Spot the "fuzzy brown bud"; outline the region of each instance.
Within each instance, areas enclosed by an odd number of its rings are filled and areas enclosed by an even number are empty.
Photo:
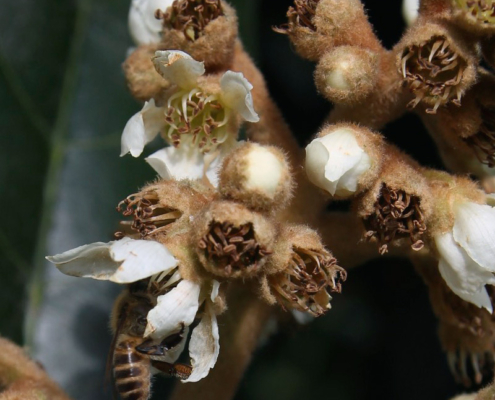
[[[207,271],[217,276],[228,278],[249,277],[260,273],[268,258],[272,252],[277,230],[273,223],[258,213],[253,212],[239,204],[226,201],[216,201],[204,210],[194,221],[192,240],[192,245],[195,249],[201,263]]]
[[[226,3],[219,0],[176,0],[166,12],[158,15],[163,21],[163,32],[161,46],[166,49],[179,49],[187,53],[196,60],[204,62],[207,70],[220,69],[228,69],[232,62],[238,31],[238,24],[235,10]]]
[[[366,98],[374,90],[378,77],[378,56],[373,52],[369,50],[354,46],[340,46],[326,53],[319,61],[315,71],[315,81],[318,91],[330,101],[339,104],[351,104],[359,102]]]
[[[254,143],[245,143],[229,154],[224,161],[220,173],[219,191],[224,198],[238,201],[250,208],[255,210],[276,211],[286,206],[291,197],[294,183],[286,158],[281,150],[272,146],[264,146]]]
[[[157,49],[157,45],[142,45],[132,52],[123,64],[123,67],[128,87],[133,97],[141,101],[146,101],[157,96],[170,87],[170,83],[157,73],[151,60]]]

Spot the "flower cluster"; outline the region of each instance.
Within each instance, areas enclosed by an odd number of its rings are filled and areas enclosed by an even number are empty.
[[[494,27],[491,17],[493,6],[490,2],[435,0],[422,0],[416,15],[409,10],[418,7],[418,2],[404,2],[405,11],[410,17],[410,27],[391,51],[384,49],[373,31],[360,1],[316,0],[296,1],[287,13],[288,23],[274,30],[288,36],[300,56],[316,62],[315,81],[318,91],[334,104],[328,122],[306,148],[305,166],[308,179],[329,198],[351,199],[353,212],[362,220],[362,241],[377,243],[381,256],[390,251],[396,255],[410,254],[429,285],[435,309],[442,323],[459,333],[453,341],[449,335],[440,335],[448,354],[479,354],[478,343],[485,343],[484,351],[494,354],[492,340],[480,338],[495,328],[490,316],[493,310],[490,285],[494,285],[495,261],[493,252],[495,235],[494,209],[489,194],[495,190],[493,183],[493,101],[494,75],[479,65],[483,61],[493,66],[493,44],[489,39]],[[437,144],[447,167],[455,172],[470,173],[483,179],[483,190],[470,180],[422,167],[374,132],[408,111],[412,111],[419,115]],[[437,274],[433,285],[430,273],[420,266],[426,262]],[[463,359],[453,369],[456,375],[467,366]],[[476,382],[480,381],[479,363],[472,363],[477,372]]]
[[[495,283],[495,211],[493,205],[495,153],[494,74],[479,66],[482,61],[495,66],[491,36],[495,31],[491,1],[424,0],[406,33],[391,51],[385,49],[375,35],[360,0],[295,0],[287,14],[288,22],[274,29],[289,37],[299,55],[315,62],[315,83],[319,92],[335,105],[322,128],[303,151],[297,146],[277,107],[271,99],[262,76],[238,40],[236,12],[223,0],[133,0],[129,16],[130,31],[138,47],[126,60],[124,68],[131,92],[145,104],[128,122],[122,134],[121,155],[141,156],[147,144],[160,135],[168,146],[145,158],[160,178],[123,200],[116,209],[125,217],[114,241],[93,243],[47,258],[68,275],[142,286],[147,301],[135,350],[167,365],[167,371],[186,382],[195,382],[207,376],[218,360],[220,345],[219,317],[235,299],[241,286],[253,299],[318,318],[330,308],[331,293],[340,293],[347,274],[324,244],[329,243],[337,256],[348,254],[356,260],[389,254],[409,257],[429,287],[433,306],[441,322],[440,337],[455,376],[467,384],[466,358],[469,354],[476,383],[482,380],[482,354],[494,354],[493,287]],[[419,115],[435,141],[447,167],[454,172],[470,173],[484,180],[482,187],[469,178],[423,167],[375,131],[409,111]],[[327,205],[331,199],[351,201],[352,226],[338,226]],[[187,344],[192,367],[176,363]],[[242,124],[246,127],[248,142],[237,141]],[[366,251],[368,241],[374,245],[372,257]],[[153,352],[158,345],[161,359]]]

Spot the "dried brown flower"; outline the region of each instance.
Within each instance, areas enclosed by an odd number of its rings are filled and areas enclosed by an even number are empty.
[[[317,29],[313,22],[313,18],[316,13],[316,8],[320,0],[294,0],[294,6],[289,7],[287,14],[288,19],[288,23],[282,25],[278,27],[273,27],[273,30],[278,33],[287,34],[293,31],[296,26],[307,28],[312,31],[316,31]]]
[[[204,251],[208,260],[213,261],[217,268],[223,269],[226,276],[230,276],[234,272],[245,269],[249,269],[254,272],[259,266],[259,261],[264,257],[272,253],[257,242],[254,233],[253,225],[249,223],[234,227],[233,223],[213,221],[207,234],[198,242],[198,247]]]
[[[449,39],[445,36],[439,35],[419,43],[409,45],[402,51],[400,69],[409,89],[415,94],[416,98],[407,105],[412,108],[422,101],[434,107],[426,109],[427,113],[435,113],[439,106],[451,102],[459,106],[462,95],[460,88],[460,84],[468,62],[453,49]]]
[[[316,251],[304,248],[299,248],[294,246],[290,263],[284,271],[278,274],[268,277],[270,284],[275,296],[281,305],[285,305],[290,308],[309,313],[314,316],[319,316],[325,313],[330,307],[329,301],[331,298],[328,292],[335,292],[340,293],[342,288],[342,283],[347,279],[347,272],[342,268],[336,264],[336,260],[330,253],[325,250]]]
[[[424,244],[421,238],[426,229],[423,212],[420,205],[420,200],[417,196],[411,195],[402,190],[395,190],[383,183],[378,199],[375,204],[374,213],[363,219],[364,224],[367,231],[365,235],[367,240],[376,239],[380,245],[379,250],[380,254],[385,254],[388,250],[388,244],[403,238],[410,238],[412,249],[417,251],[423,248]]]
[[[175,29],[183,32],[186,38],[191,41],[194,41],[201,37],[206,26],[212,21],[225,14],[220,0],[177,0],[168,8],[167,12],[163,13],[158,9],[156,17],[163,19],[164,25],[169,28]]]
[[[121,221],[121,224],[129,226],[133,230],[138,232],[143,238],[151,234],[154,234],[164,230],[172,223],[181,217],[182,213],[178,210],[162,205],[159,201],[158,195],[153,191],[148,191],[130,195],[118,204],[117,211],[121,212],[125,216],[133,216],[133,221]],[[121,238],[126,235],[122,232],[115,232],[116,238]]]

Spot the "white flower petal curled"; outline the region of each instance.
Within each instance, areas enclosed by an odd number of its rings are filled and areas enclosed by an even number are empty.
[[[314,139],[306,148],[306,172],[310,181],[317,186],[325,190],[331,194],[343,197],[347,197],[356,191],[360,178],[371,166],[371,161],[369,156],[358,144],[352,130],[346,128],[342,128],[320,138]]]
[[[148,323],[143,337],[150,337],[154,339],[164,338],[173,333],[180,331],[182,324],[187,327],[194,321],[199,305],[200,285],[188,280],[182,280],[177,286],[169,292],[157,298],[157,305],[149,312],[147,317]]]
[[[251,91],[253,87],[247,79],[242,75],[244,74],[231,71],[226,71],[220,80],[222,101],[224,105],[240,114],[243,119],[249,122],[259,122],[259,115],[255,112],[253,102]]]
[[[454,239],[467,253],[474,261],[488,271],[495,272],[495,208],[484,204],[477,204],[470,202],[464,202],[456,207],[455,214],[455,221],[453,231]]]
[[[487,284],[495,284],[495,278],[492,273],[484,269],[473,260],[469,256],[464,249],[455,242],[453,234],[449,232],[444,234],[435,236],[435,242],[440,255],[439,269],[443,278],[453,292],[466,301],[470,302],[481,308],[486,308],[490,313],[493,312],[492,304],[484,286]]]
[[[217,360],[220,348],[219,341],[219,335],[217,319],[211,303],[208,300],[205,305],[205,311],[201,320],[197,327],[193,331],[189,346],[189,352],[193,369],[191,374],[188,379],[182,381],[184,382],[196,382],[207,376],[211,368],[213,368]]]
[[[133,41],[138,45],[154,43],[158,43],[161,41],[162,21],[155,17],[155,13],[158,9],[164,12],[173,2],[173,0],[132,0],[128,18],[129,30]]]
[[[153,140],[159,132],[163,129],[164,121],[163,109],[160,107],[156,107],[154,99],[152,99],[148,102],[146,102],[141,111],[132,116],[125,126],[121,139],[121,157],[129,153],[134,157],[138,157],[142,152],[145,145]]]
[[[144,240],[135,240],[128,238],[106,243],[99,242],[79,247],[51,257],[47,257],[47,260],[55,264],[62,273],[72,276],[91,278],[99,280],[108,280],[118,283],[131,283],[165,271],[170,271],[177,266],[178,260],[159,242]]]
[[[184,89],[191,89],[195,87],[199,77],[205,73],[204,63],[194,60],[191,56],[184,52],[176,50],[168,50],[164,51],[156,51],[152,60],[157,71],[166,79],[170,82]]]

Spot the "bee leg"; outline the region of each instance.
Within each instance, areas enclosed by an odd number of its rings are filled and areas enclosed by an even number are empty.
[[[152,339],[148,339],[143,342],[135,347],[136,350],[141,353],[146,355],[153,356],[163,356],[165,353],[167,349],[163,346],[160,344],[153,344],[153,340]]]
[[[181,379],[187,379],[191,375],[192,371],[192,366],[186,364],[178,363],[173,364],[161,361],[153,360],[151,362],[152,366],[160,371],[165,373],[173,377]]]

